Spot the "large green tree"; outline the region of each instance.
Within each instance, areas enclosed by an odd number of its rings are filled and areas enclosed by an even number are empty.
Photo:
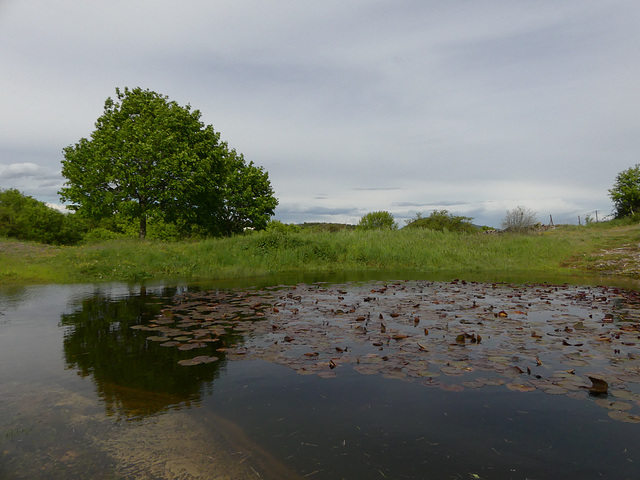
[[[247,163],[242,155],[233,150],[226,152],[225,160],[211,175],[207,175],[199,182],[196,193],[192,198],[193,202],[192,208],[172,209],[169,219],[181,225],[196,225],[207,233],[212,234],[229,235],[241,232],[246,228],[264,229],[273,213],[277,203],[266,171],[251,162]]]
[[[116,89],[116,99],[107,98],[102,116],[98,119],[91,137],[65,148],[62,173],[67,180],[60,193],[62,201],[71,202],[70,208],[87,217],[99,219],[115,215],[136,220],[139,224],[139,237],[145,238],[147,230],[147,221],[155,218],[173,222],[186,232],[196,230],[215,235],[234,233],[248,226],[261,226],[272,215],[277,204],[266,173],[252,164],[246,165],[242,156],[229,149],[211,125],[206,125],[200,120],[201,114],[189,106],[182,106],[149,89]],[[260,198],[247,198],[245,203],[230,202],[229,194],[240,181],[249,184],[244,190],[250,192],[252,187]],[[233,228],[222,229],[218,219],[226,215],[230,204],[234,206],[233,214],[237,218]],[[255,169],[261,172],[259,186],[251,184],[249,178],[255,178]],[[252,200],[254,208],[245,208]]]
[[[614,185],[609,191],[609,195],[614,204],[616,218],[620,218],[633,215],[640,212],[640,164],[636,164],[635,166],[623,171],[618,174]]]

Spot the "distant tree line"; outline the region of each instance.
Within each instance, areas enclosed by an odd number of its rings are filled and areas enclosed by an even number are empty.
[[[86,227],[76,218],[49,207],[44,203],[22,193],[15,189],[0,190],[0,236],[51,244],[61,245],[66,244],[74,244],[80,241],[86,231]]]

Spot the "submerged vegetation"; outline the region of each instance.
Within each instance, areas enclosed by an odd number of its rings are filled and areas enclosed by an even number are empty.
[[[582,226],[566,226],[535,234],[464,234],[426,229],[320,231],[274,223],[274,228],[232,237],[190,241],[165,242],[157,240],[115,239],[89,245],[56,247],[5,239],[0,246],[0,283],[58,283],[182,278],[192,280],[250,277],[281,273],[392,270],[412,271],[421,273],[458,272],[477,274],[496,272],[531,275],[562,275],[600,272],[618,273],[622,264],[626,265],[625,275],[639,276],[634,267],[636,246],[640,239],[640,225],[613,221]]]

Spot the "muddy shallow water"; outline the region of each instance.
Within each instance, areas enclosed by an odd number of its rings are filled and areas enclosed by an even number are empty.
[[[0,303],[0,478],[175,479],[354,479],[483,478],[488,479],[637,478],[640,444],[640,301],[635,291],[610,287],[456,281],[374,281],[361,282],[303,283],[246,288],[104,286],[49,286],[3,290]]]

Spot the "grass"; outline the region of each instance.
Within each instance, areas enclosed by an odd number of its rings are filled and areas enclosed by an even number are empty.
[[[258,232],[247,235],[194,242],[169,242],[129,240],[115,240],[93,245],[73,247],[50,247],[32,243],[23,243],[5,239],[0,245],[0,283],[63,283],[180,278],[195,280],[251,277],[279,273],[383,270],[397,270],[435,273],[447,271],[461,271],[478,273],[503,272],[518,274],[551,274],[556,275],[592,272],[599,258],[596,252],[640,241],[640,225],[617,226],[601,223],[578,227],[563,227],[537,234],[504,234],[498,235],[464,234],[417,229],[405,229],[397,231],[375,231],[303,232],[285,233],[276,231]]]

